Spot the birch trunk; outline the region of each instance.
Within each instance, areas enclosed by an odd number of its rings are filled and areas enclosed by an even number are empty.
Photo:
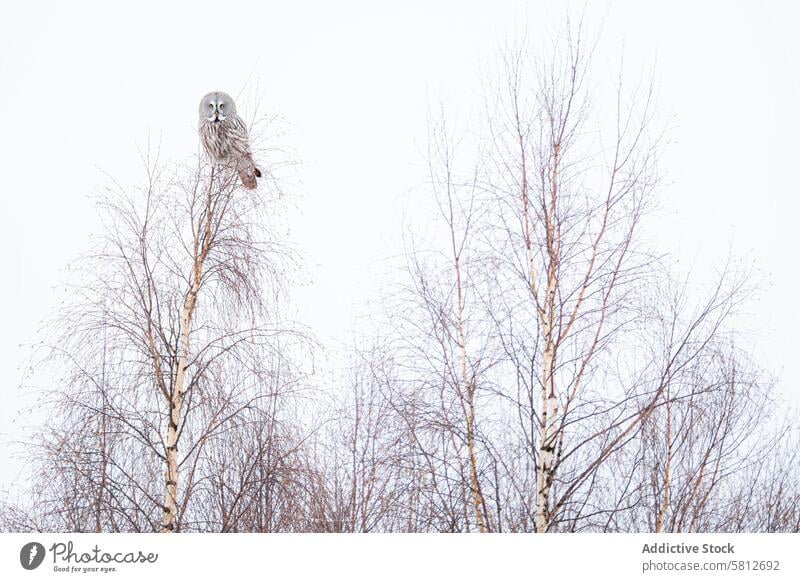
[[[477,464],[477,456],[475,448],[475,411],[474,394],[475,386],[468,376],[467,363],[467,356],[462,317],[460,274],[458,274],[458,330],[461,353],[461,372],[466,394],[466,439],[469,467],[469,475],[473,506],[477,527],[480,533],[485,533],[487,529],[484,517],[484,503],[478,476]]]
[[[542,533],[548,530],[550,521],[549,496],[554,476],[555,464],[555,450],[559,432],[556,424],[557,408],[554,375],[556,363],[556,343],[557,339],[555,302],[560,248],[556,226],[556,212],[558,188],[558,169],[560,148],[559,144],[554,144],[553,151],[550,199],[545,212],[546,246],[548,258],[546,287],[543,305],[538,305],[538,298],[535,292],[534,272],[532,267],[533,257],[529,251],[531,288],[537,301],[537,307],[544,344],[542,360],[540,432],[537,461],[536,482],[536,508],[535,523],[536,531]]]
[[[485,533],[487,529],[483,513],[483,507],[484,503],[478,478],[477,465],[477,458],[475,450],[474,407],[472,403],[472,386],[468,386],[468,396],[467,437],[467,444],[469,459],[470,480],[476,524],[480,533]]]
[[[663,521],[670,502],[670,486],[672,453],[671,428],[671,401],[669,393],[669,386],[667,386],[666,395],[666,433],[665,437],[666,455],[664,474],[664,493],[663,498],[657,513],[655,528],[655,533],[661,533],[663,529]]]
[[[544,532],[548,529],[550,520],[549,509],[549,494],[554,474],[554,454],[558,433],[556,426],[557,403],[553,379],[554,361],[554,353],[553,346],[549,345],[545,350],[543,358],[542,412],[540,423],[540,436],[536,477],[537,494],[535,523],[537,532]]]
[[[169,407],[169,416],[166,443],[164,511],[162,525],[162,532],[171,533],[176,531],[177,519],[177,507],[179,470],[178,453],[179,426],[181,421],[181,411],[186,385],[186,374],[190,350],[190,333],[192,321],[195,311],[203,274],[203,266],[211,243],[213,212],[212,195],[213,173],[210,180],[205,209],[199,228],[194,229],[193,262],[189,290],[185,297],[182,309],[177,371],[173,388],[167,395],[167,403]]]
[[[466,336],[464,330],[464,304],[462,284],[460,255],[456,251],[455,240],[453,236],[454,261],[456,277],[457,307],[457,330],[460,353],[461,375],[461,381],[464,387],[466,399],[465,413],[466,419],[466,440],[469,468],[469,479],[473,508],[477,527],[480,533],[485,533],[487,529],[486,521],[484,515],[484,503],[479,480],[477,467],[478,463],[475,447],[475,403],[474,398],[475,384],[469,376],[468,367],[468,356],[466,346]],[[451,226],[451,236],[453,231]]]

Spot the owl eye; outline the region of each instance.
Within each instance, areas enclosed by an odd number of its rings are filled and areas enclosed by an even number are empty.
[[[224,107],[224,104],[220,104],[219,107],[221,109],[225,108]]]
[[[215,106],[211,103],[209,103],[208,107],[210,108],[208,109],[213,109],[214,107]]]

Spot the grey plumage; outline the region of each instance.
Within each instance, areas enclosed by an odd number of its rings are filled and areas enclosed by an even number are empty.
[[[243,185],[247,189],[255,189],[257,184],[256,178],[261,177],[261,172],[255,164],[251,153],[247,128],[241,118],[237,115],[234,101],[228,94],[221,92],[211,92],[202,98],[199,109],[199,132],[201,142],[212,163],[232,168],[238,173]]]

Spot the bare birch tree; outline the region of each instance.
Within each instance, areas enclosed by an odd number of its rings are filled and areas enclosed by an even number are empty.
[[[145,186],[128,193],[120,188],[102,197],[101,206],[106,232],[97,249],[83,260],[69,299],[52,324],[46,354],[62,369],[55,399],[67,412],[65,431],[52,427],[53,434],[65,433],[66,443],[75,443],[70,423],[94,428],[101,446],[101,459],[92,461],[102,495],[110,494],[110,474],[125,482],[117,487],[142,514],[125,527],[155,529],[154,511],[158,511],[161,532],[180,531],[182,519],[191,513],[190,501],[211,443],[239,422],[243,415],[296,391],[294,358],[302,338],[279,304],[286,269],[293,263],[293,253],[268,227],[266,207],[276,208],[278,191],[260,194],[242,190],[229,171],[200,164],[195,168],[179,167],[167,173],[157,159],[144,159],[148,178]],[[163,465],[161,494],[154,489],[156,465]],[[43,445],[53,452],[60,447],[46,436]],[[88,459],[75,451],[76,461]],[[134,501],[131,497],[137,491],[142,497]],[[94,529],[104,528],[98,518]]]
[[[642,417],[632,385],[616,393],[598,388],[610,379],[607,366],[622,337],[636,323],[636,288],[648,282],[654,261],[637,243],[643,217],[651,205],[656,182],[659,135],[649,128],[652,116],[652,87],[628,100],[621,82],[616,93],[615,121],[608,131],[594,115],[591,70],[592,49],[579,26],[568,25],[545,60],[520,51],[506,53],[506,72],[490,108],[489,129],[492,145],[485,187],[494,195],[496,211],[490,246],[497,279],[487,297],[500,341],[519,389],[507,396],[516,402],[535,470],[534,530],[549,531],[561,520],[576,491],[627,438]],[[601,417],[607,425],[592,427]]]

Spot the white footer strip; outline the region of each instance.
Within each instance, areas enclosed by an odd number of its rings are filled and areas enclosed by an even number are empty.
[[[178,581],[235,580],[237,576],[258,576],[258,580],[370,581],[419,580],[445,581],[564,580],[618,581],[633,580],[757,580],[761,581],[800,580],[800,534],[544,534],[219,534],[1,534],[0,539],[0,580],[173,580]]]

